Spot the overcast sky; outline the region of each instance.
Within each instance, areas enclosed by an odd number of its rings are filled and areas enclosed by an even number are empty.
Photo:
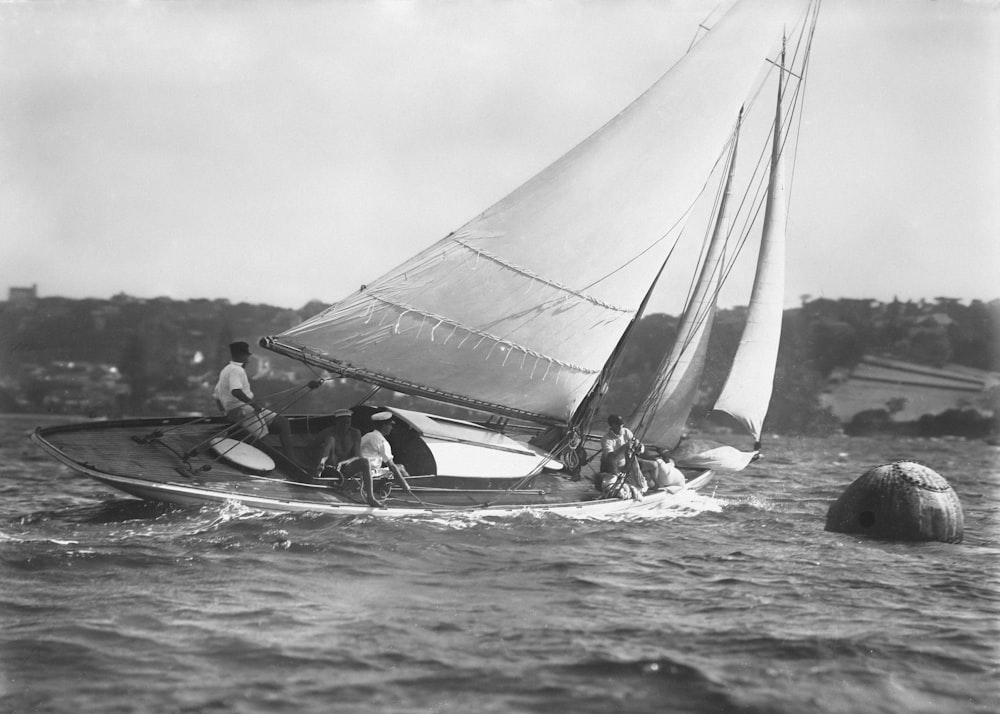
[[[0,5],[0,289],[37,284],[40,296],[107,297],[122,291],[140,297],[221,298],[297,308],[312,299],[335,301],[463,224],[584,138],[655,81],[686,50],[697,26],[717,5],[711,0],[595,0],[219,2],[16,3]],[[816,36],[795,173],[789,231],[787,303],[797,304],[799,296],[995,299],[1000,295],[1000,15],[997,3],[950,0],[824,0]]]

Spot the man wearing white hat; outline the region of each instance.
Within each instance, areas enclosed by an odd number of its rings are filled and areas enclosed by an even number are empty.
[[[360,449],[361,457],[368,460],[370,469],[365,479],[365,492],[371,499],[372,489],[372,475],[384,466],[389,469],[398,485],[408,493],[412,493],[411,489],[405,478],[406,472],[405,467],[398,465],[394,462],[392,450],[386,437],[391,431],[393,427],[392,414],[388,412],[378,412],[371,417],[374,429],[362,437]]]

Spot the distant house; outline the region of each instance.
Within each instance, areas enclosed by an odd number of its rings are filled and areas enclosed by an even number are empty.
[[[8,303],[12,306],[26,307],[35,305],[38,299],[37,292],[37,284],[30,287],[10,287],[9,292]]]
[[[974,410],[984,416],[991,415],[996,407],[997,386],[1000,382],[1000,374],[954,365],[938,368],[895,360],[866,356],[847,374],[833,380],[820,400],[843,422],[848,422],[858,413],[870,410],[885,409],[893,422],[915,421],[924,415],[935,415],[951,409]]]
[[[918,326],[933,328],[946,328],[956,323],[951,317],[946,314],[938,312],[921,317],[917,322]]]

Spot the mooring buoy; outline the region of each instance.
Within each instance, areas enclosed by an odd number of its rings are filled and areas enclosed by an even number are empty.
[[[965,518],[958,497],[944,478],[928,467],[911,461],[901,461],[872,468],[852,483],[828,510],[825,530],[842,533],[867,535],[874,538],[890,540],[962,542]]]

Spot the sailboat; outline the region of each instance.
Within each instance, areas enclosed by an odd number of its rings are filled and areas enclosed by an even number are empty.
[[[756,456],[773,380],[782,309],[786,191],[783,165],[793,141],[819,3],[744,0],[729,8],[664,76],[600,129],[504,198],[437,242],[290,330],[260,339],[261,347],[307,365],[326,379],[354,379],[372,387],[366,400],[351,407],[352,426],[370,431],[374,414],[390,415],[396,426],[389,437],[396,462],[406,467],[412,491],[402,492],[383,484],[382,500],[374,506],[356,481],[342,476],[311,478],[294,453],[285,458],[271,435],[256,438],[218,416],[136,419],[40,428],[32,437],[51,456],[74,470],[140,498],[187,505],[234,502],[253,509],[385,516],[460,513],[506,516],[533,511],[592,518],[661,513],[720,474],[742,469]],[[638,455],[683,478],[670,482],[653,477],[627,492],[598,490],[604,480],[580,477],[584,466],[595,472],[601,404],[635,328],[693,236],[701,246],[689,275],[696,276],[682,312],[677,337],[662,357],[647,396],[628,418],[636,439],[630,469]],[[756,444],[746,451],[719,444],[705,449],[681,438],[697,392],[720,291],[734,269],[763,206],[765,217],[744,336],[716,408],[734,417]],[[335,416],[288,415],[294,450],[302,454]],[[752,169],[737,170],[737,145],[745,155],[756,125],[764,148]],[[377,402],[385,390],[436,405],[424,411]],[[777,85],[777,112],[754,124],[763,89]]]

